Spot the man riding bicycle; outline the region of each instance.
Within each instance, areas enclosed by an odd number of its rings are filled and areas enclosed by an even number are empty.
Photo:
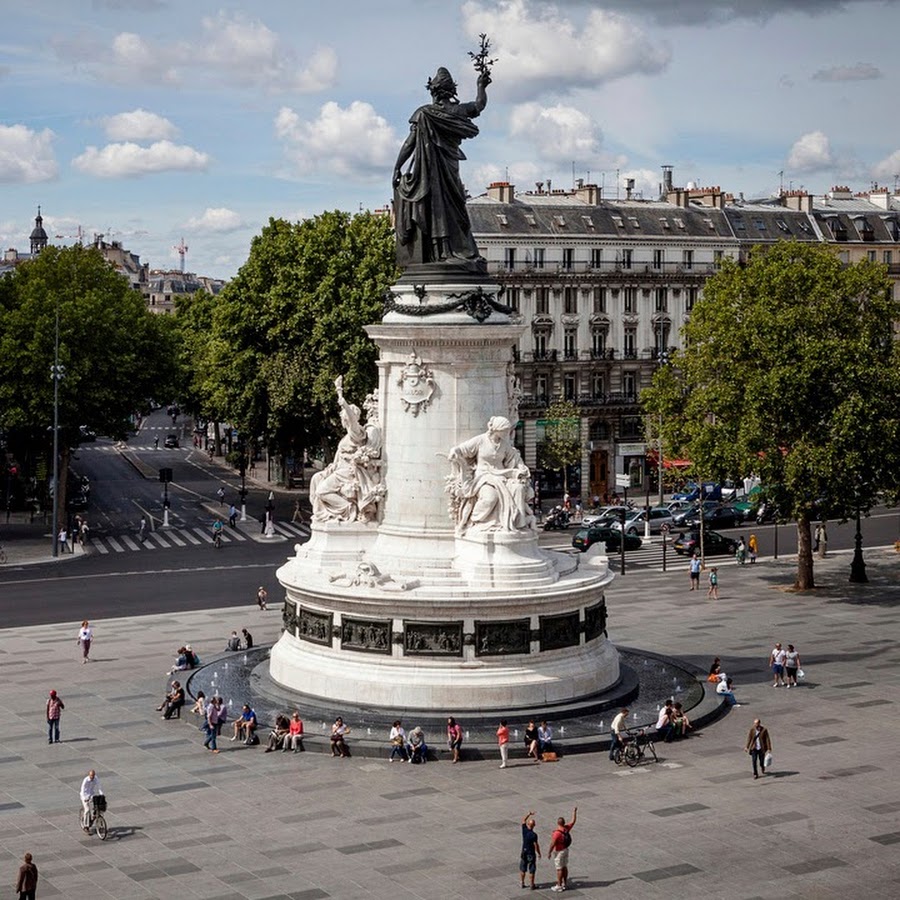
[[[219,547],[221,543],[221,536],[224,529],[224,525],[218,518],[213,525],[213,540],[216,547]]]
[[[96,776],[95,770],[91,769],[88,774],[84,779],[81,786],[80,797],[83,807],[82,826],[85,831],[89,831],[92,816],[93,798],[96,796],[103,796],[104,794],[98,778]]]

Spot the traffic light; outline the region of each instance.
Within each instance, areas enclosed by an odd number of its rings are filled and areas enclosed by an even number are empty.
[[[166,484],[170,483],[173,479],[173,470],[170,468],[161,468],[159,471],[159,482]]]

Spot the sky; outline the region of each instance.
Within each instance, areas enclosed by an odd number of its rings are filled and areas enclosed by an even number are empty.
[[[101,233],[121,243],[153,268],[178,268],[182,238],[187,271],[229,279],[247,259],[252,239],[272,216],[295,221],[328,210],[379,209],[389,204],[391,172],[413,111],[430,100],[424,84],[440,65],[451,69],[463,101],[475,98],[475,74],[470,57],[483,33],[491,38],[492,79],[478,137],[464,143],[463,179],[471,195],[483,193],[490,181],[508,180],[527,191],[540,181],[565,189],[578,177],[601,185],[607,198],[623,194],[625,178],[634,178],[639,196],[657,198],[662,165],[672,165],[676,184],[717,185],[746,199],[770,196],[783,187],[822,193],[839,184],[866,191],[875,182],[893,188],[900,177],[900,133],[896,113],[900,0],[561,0],[554,4],[525,0],[267,0],[263,2],[188,0],[36,0],[14,5],[6,0],[0,23],[0,245],[25,250],[39,203],[51,243],[66,244]]]

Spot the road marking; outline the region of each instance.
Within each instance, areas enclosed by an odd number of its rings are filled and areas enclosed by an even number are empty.
[[[171,541],[178,546],[182,547],[186,546],[185,542],[180,538],[176,532],[172,531],[167,531],[166,534],[167,539]]]
[[[168,542],[159,534],[156,532],[150,532],[149,537],[150,538],[164,548],[169,548],[170,546]]]
[[[206,531],[199,528],[195,528],[191,530],[200,536],[203,542],[209,544],[213,543],[213,539],[210,534]]]
[[[9,585],[39,584],[52,582],[57,583],[63,581],[82,581],[93,578],[105,578],[142,577],[150,575],[181,574],[197,572],[209,572],[235,570],[260,569],[271,571],[272,563],[259,563],[257,564],[240,564],[216,566],[202,566],[191,568],[187,567],[121,572],[98,573],[69,576],[11,580],[3,580],[0,584]],[[242,600],[238,605],[247,605]]]
[[[105,555],[109,554],[109,550],[103,543],[98,541],[91,542],[92,547],[97,549],[97,550],[101,555]]]
[[[228,532],[227,533],[231,539],[239,542],[243,542],[248,539],[236,529]]]
[[[186,539],[189,542],[194,545],[198,545],[202,542],[196,538],[188,529],[183,529],[180,533],[182,537]]]
[[[125,552],[125,548],[121,546],[117,540],[112,537],[106,538],[117,554],[118,553]]]
[[[128,548],[132,550],[136,550],[141,549],[135,541],[128,537],[123,535],[120,539]]]

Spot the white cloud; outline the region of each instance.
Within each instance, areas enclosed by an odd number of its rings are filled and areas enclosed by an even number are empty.
[[[828,137],[821,130],[804,134],[795,142],[790,151],[787,162],[788,169],[798,172],[812,172],[826,169],[834,165],[835,161],[832,154]]]
[[[536,91],[555,91],[584,86],[594,86],[635,73],[654,74],[665,68],[671,57],[667,46],[653,42],[628,18],[605,10],[593,9],[586,14],[584,23],[576,23],[562,15],[557,7],[531,5],[525,0],[499,0],[496,6],[483,6],[475,0],[469,0],[462,7],[465,31],[473,41],[483,32],[495,37],[498,71],[502,68],[501,90],[513,96],[533,96]]]
[[[860,62],[853,66],[836,66],[819,70],[811,76],[813,81],[832,82],[842,82],[868,80],[874,80],[883,78],[883,73],[875,65]]]
[[[90,146],[72,162],[74,167],[87,174],[105,178],[134,177],[163,172],[182,171],[204,171],[209,165],[209,156],[190,147],[176,145],[169,141],[159,141],[145,148],[131,142],[110,144],[100,149]]]
[[[346,109],[331,101],[322,106],[316,120],[303,122],[294,110],[284,106],[280,109],[274,121],[276,135],[284,144],[285,152],[301,174],[319,169],[346,176],[365,177],[384,173],[385,168],[393,163],[400,143],[394,131],[369,103],[354,100]]]
[[[590,162],[599,154],[602,141],[601,131],[586,114],[573,107],[559,104],[551,107],[544,107],[537,103],[527,103],[514,107],[510,119],[510,135],[515,138],[523,138],[530,142],[541,159],[556,161],[574,161],[578,163]]]
[[[0,126],[0,182],[11,183],[33,183],[51,180],[57,177],[58,167],[53,151],[52,144],[54,133],[49,129],[37,132],[23,125]]]
[[[237,230],[243,227],[243,222],[240,215],[235,211],[222,207],[216,208],[207,208],[201,216],[192,218],[187,223],[187,228],[203,231],[221,233],[225,233]]]
[[[240,14],[224,12],[202,19],[200,33],[188,36],[181,40],[153,39],[134,32],[120,32],[107,45],[94,36],[82,34],[55,40],[53,46],[60,58],[81,67],[83,71],[98,80],[129,84],[137,83],[175,86],[185,84],[214,86],[226,82],[271,93],[320,91],[334,84],[337,72],[337,58],[333,49],[326,47],[317,48],[304,60],[276,33],[263,23]]]
[[[494,164],[488,164],[475,167],[470,176],[465,179],[467,189],[471,195],[476,196],[483,193],[491,183],[499,181],[507,181],[516,186],[519,192],[533,189],[534,183],[542,178],[546,173],[536,164],[532,161],[517,161],[504,167]]]
[[[872,176],[878,179],[882,179],[886,181],[896,178],[897,173],[900,172],[900,150],[896,150],[888,156],[877,163],[872,168]]]
[[[113,141],[138,141],[173,139],[177,133],[176,127],[167,119],[154,113],[140,108],[127,112],[107,117],[102,121],[108,138]]]

